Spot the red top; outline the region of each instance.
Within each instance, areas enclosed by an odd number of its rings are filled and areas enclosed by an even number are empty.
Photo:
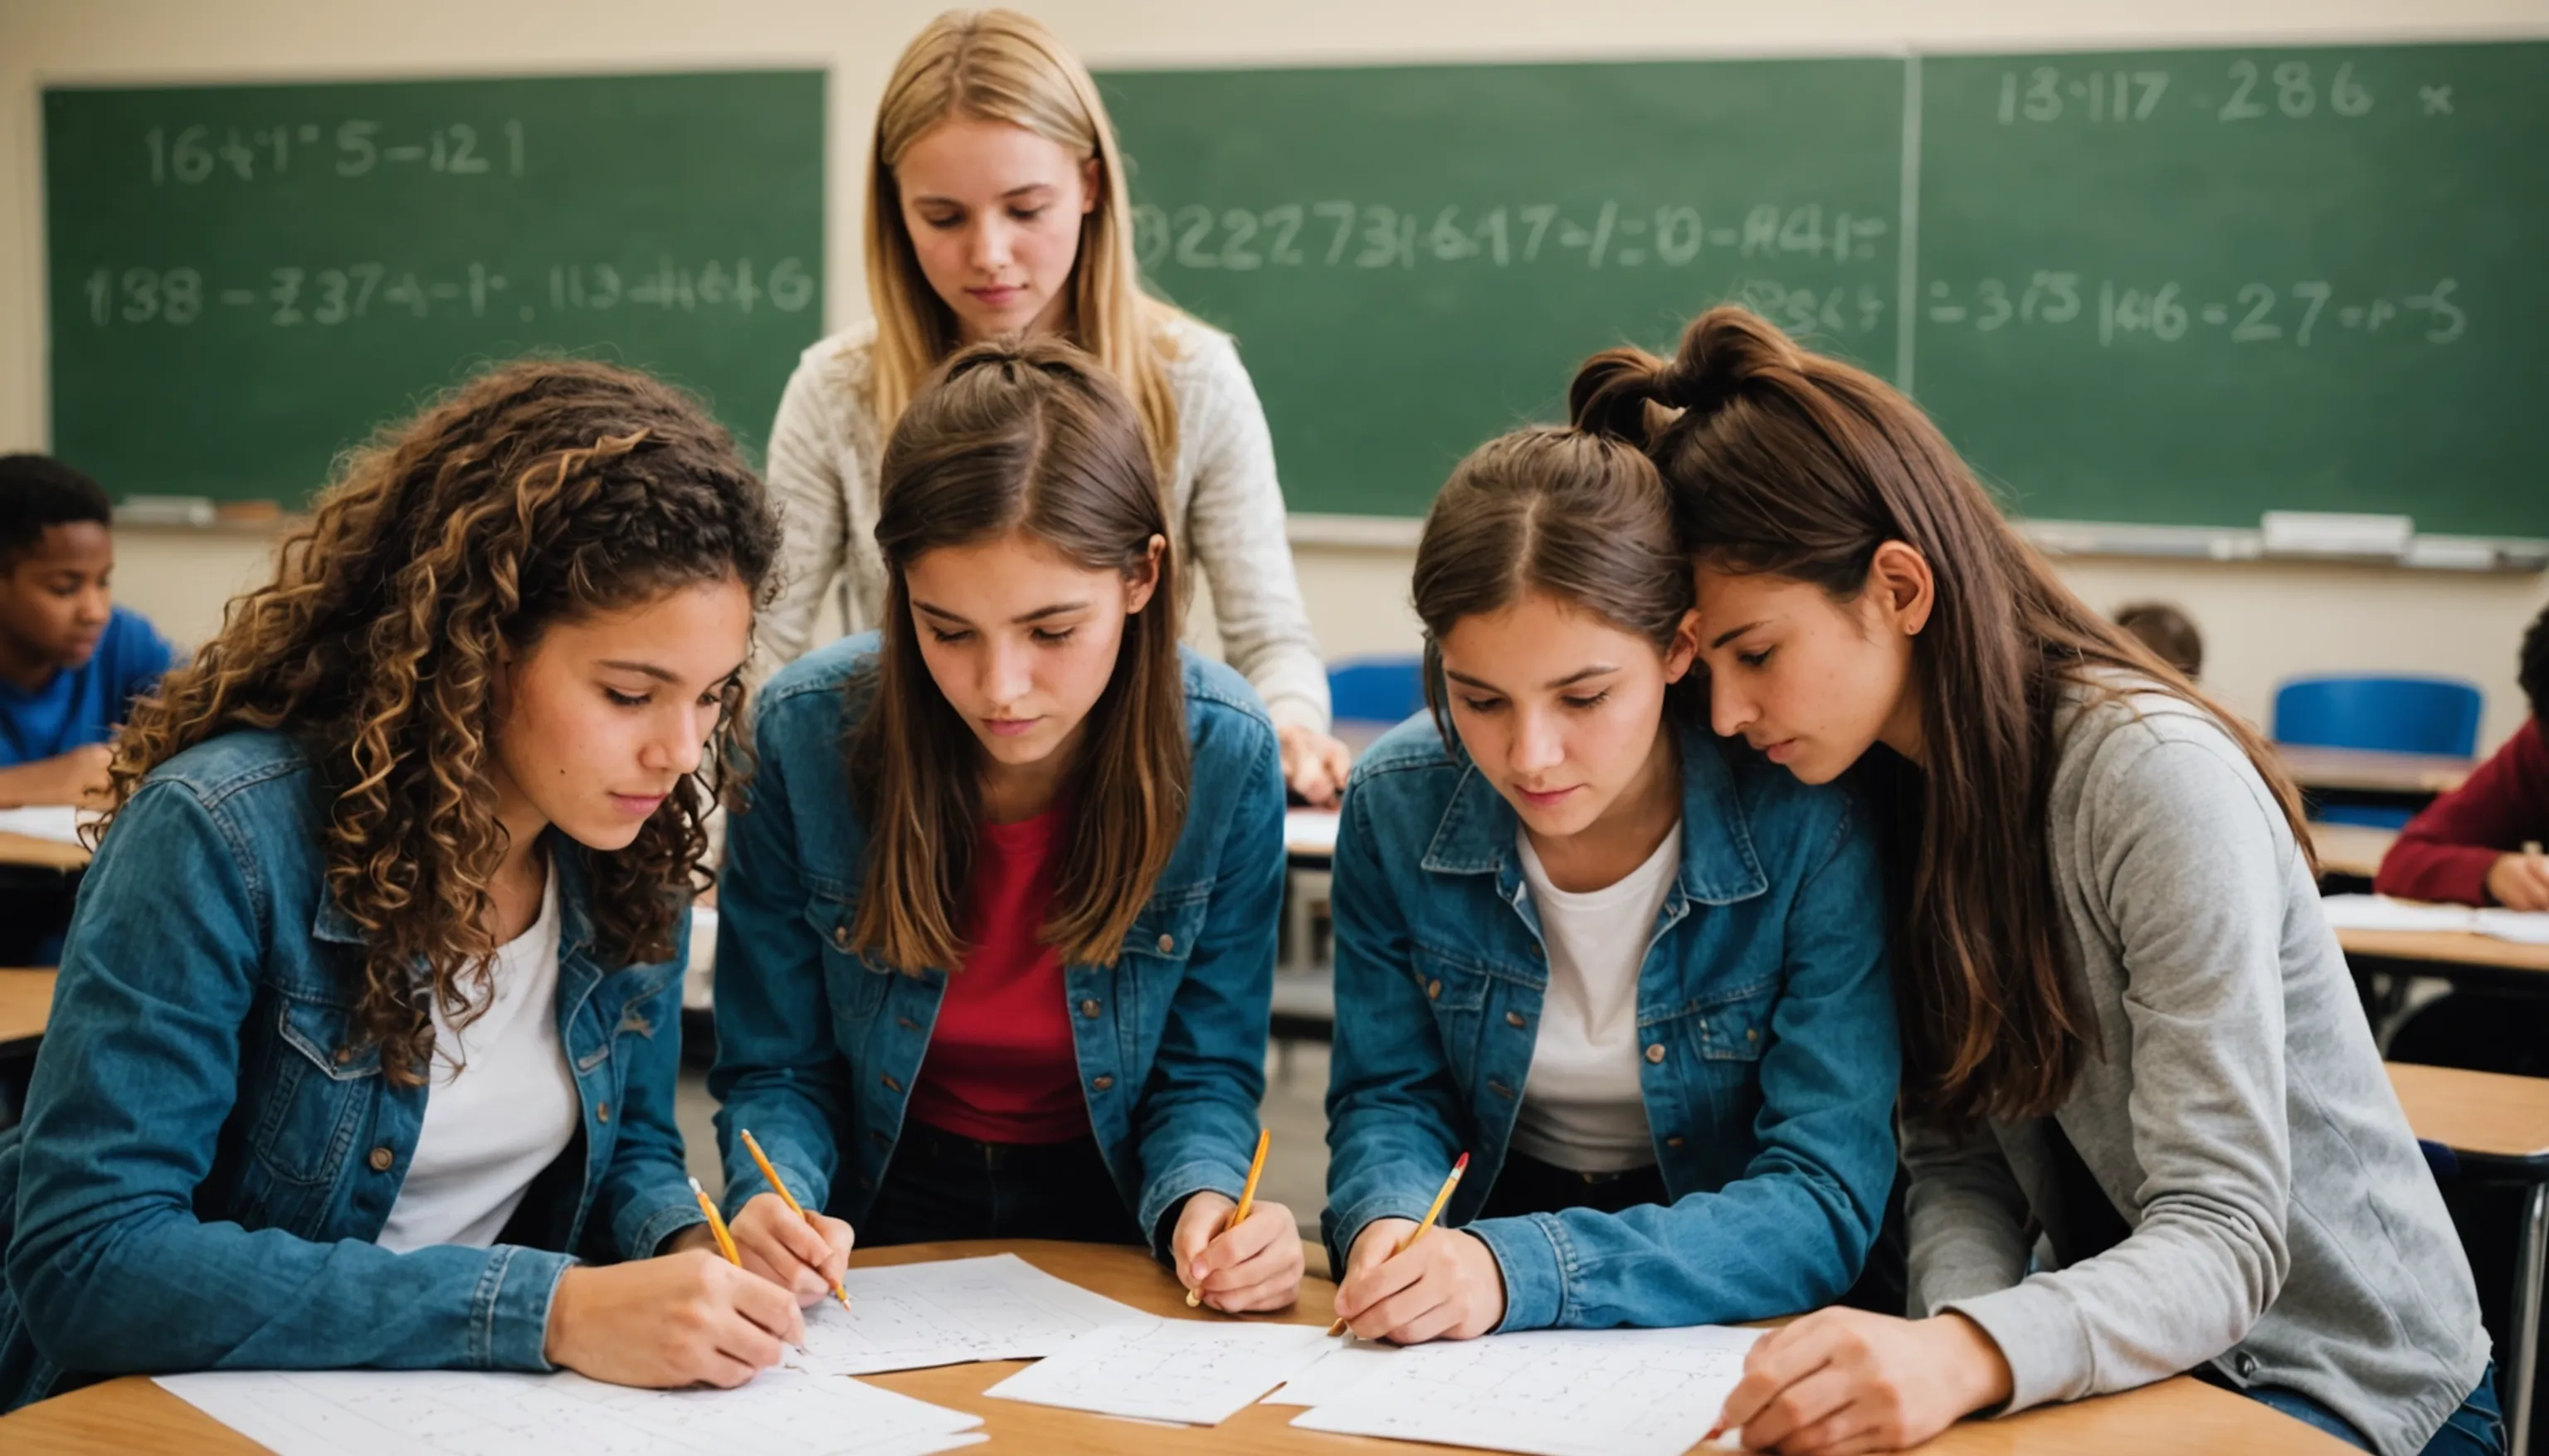
[[[1053,1143],[1086,1135],[1090,1126],[1079,1078],[1072,1022],[1059,953],[1037,941],[1049,911],[1067,816],[1060,807],[1021,822],[984,825],[974,864],[966,935],[971,951],[960,970],[950,976],[908,1110],[910,1117],[945,1132],[991,1143]]]
[[[2518,851],[2526,841],[2549,841],[2549,750],[2537,716],[2530,719],[2459,788],[2436,799],[2407,825],[2382,862],[2375,883],[2377,892],[2415,899],[2488,904],[2485,882],[2490,867],[2504,854]]]

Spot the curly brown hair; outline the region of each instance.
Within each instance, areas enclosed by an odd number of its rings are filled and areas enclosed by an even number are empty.
[[[420,1083],[433,1047],[432,1006],[460,1025],[475,1013],[493,961],[489,885],[508,849],[491,775],[491,694],[505,652],[525,652],[551,624],[632,605],[690,584],[735,580],[761,599],[779,547],[779,527],[762,486],[724,432],[691,397],[637,372],[593,362],[529,359],[488,371],[347,456],[305,526],[282,542],[273,581],[232,599],[221,632],[135,711],[115,754],[108,827],[150,771],[191,746],[237,728],[284,730],[303,743],[332,803],[323,844],[329,893],[365,932],[351,1035],[379,1047],[391,1078]],[[664,959],[708,847],[702,819],[741,763],[740,683],[730,682],[709,752],[624,850],[604,853],[564,845],[589,866],[600,946],[621,965]]]

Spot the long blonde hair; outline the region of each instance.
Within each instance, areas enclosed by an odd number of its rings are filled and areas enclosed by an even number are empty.
[[[872,405],[881,434],[890,436],[920,384],[958,345],[957,320],[924,277],[904,220],[895,168],[918,138],[953,116],[1015,125],[1098,165],[1096,204],[1084,216],[1070,293],[1069,337],[1112,373],[1135,406],[1162,480],[1175,472],[1179,426],[1165,363],[1176,354],[1163,328],[1177,311],[1139,292],[1131,207],[1113,129],[1093,80],[1082,62],[1040,23],[1012,10],[945,11],[924,27],[898,59],[880,104],[872,142],[865,266],[878,327],[871,368]]]

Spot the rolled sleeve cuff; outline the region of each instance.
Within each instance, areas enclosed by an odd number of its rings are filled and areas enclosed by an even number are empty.
[[[720,1205],[721,1214],[730,1221],[756,1196],[777,1191],[760,1173],[758,1167],[748,1163],[740,1169],[731,1171]],[[828,1187],[818,1187],[818,1181],[803,1171],[773,1159],[773,1165],[800,1206],[810,1212],[818,1212],[828,1207]]]
[[[498,1245],[491,1249],[472,1302],[470,1365],[475,1368],[547,1372],[554,1369],[545,1356],[548,1317],[559,1280],[576,1261],[567,1255],[516,1245]]]
[[[1206,1191],[1216,1192],[1236,1201],[1245,1187],[1245,1169],[1194,1158],[1148,1180],[1137,1215],[1141,1228],[1150,1230],[1155,1243],[1154,1254],[1164,1262],[1170,1260],[1174,1228],[1163,1226],[1168,1212],[1194,1194]]]
[[[641,1259],[654,1256],[666,1240],[690,1227],[705,1223],[706,1219],[696,1200],[686,1197],[682,1203],[664,1205],[634,1222],[633,1231],[620,1244],[620,1256],[625,1259]]]
[[[1562,1225],[1553,1216],[1535,1215],[1523,1218],[1489,1219],[1470,1225],[1465,1230],[1485,1244],[1496,1260],[1504,1282],[1505,1311],[1496,1332],[1549,1328],[1558,1323],[1564,1302],[1564,1284],[1571,1261]]]
[[[2050,1402],[2073,1400],[2089,1394],[2091,1361],[2085,1333],[2056,1292],[2032,1281],[1973,1298],[1949,1300],[1938,1307],[1940,1313],[1956,1313],[1970,1320],[1995,1341],[2012,1374],[2012,1394],[2007,1404],[1984,1414],[2011,1414]]]
[[[1394,1218],[1420,1224],[1431,1205],[1433,1193],[1395,1190],[1365,1195],[1340,1214],[1332,1209],[1322,1220],[1328,1237],[1331,1266],[1341,1284],[1356,1240],[1372,1222]]]

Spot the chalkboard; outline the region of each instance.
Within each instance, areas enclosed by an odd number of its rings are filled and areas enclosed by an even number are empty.
[[[747,444],[765,435],[796,354],[821,331],[824,77],[818,70],[174,88],[47,88],[44,97],[54,450],[119,494],[157,493],[301,503],[326,477],[332,455],[475,368],[532,351],[567,352],[644,367],[700,392]]]
[[[1103,74],[1099,81],[1128,153],[1141,260],[1156,290],[1236,335],[1271,418],[1287,500],[1296,511],[1420,514],[1453,464],[1481,440],[1524,421],[1558,416],[1572,363],[1620,340],[1665,341],[1705,302],[1740,296],[1784,318],[1816,321],[1841,350],[1889,365],[1895,353],[1905,71],[1881,57],[1713,64],[1591,64]]]
[[[2267,507],[2409,513],[2422,531],[2549,537],[2549,438],[2538,429],[2549,355],[2549,45],[2477,45],[1932,58],[1922,62],[1919,321],[1914,386],[1951,437],[2029,514],[2098,520],[2252,526]]]
[[[1296,511],[1419,515],[1458,455],[1518,419],[1558,417],[1565,379],[1584,353],[1623,339],[1668,346],[1680,323],[1717,301],[1748,302],[1805,338],[1905,383],[2019,512],[2040,518],[2238,527],[2272,508],[2404,512],[2424,531],[2549,537],[2549,454],[2530,425],[2549,353],[2549,198],[2539,153],[2549,141],[2549,45],[2527,44],[1102,74],[1128,156],[1145,274],[1156,291],[1235,333],[1270,411],[1288,501]]]

